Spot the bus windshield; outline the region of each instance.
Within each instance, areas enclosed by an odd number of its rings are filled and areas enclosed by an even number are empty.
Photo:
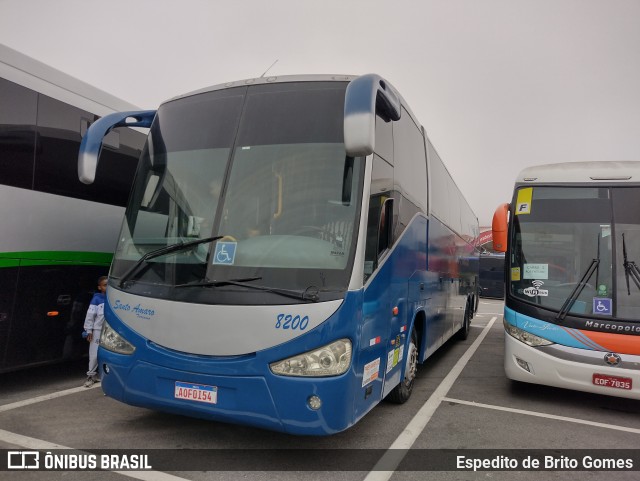
[[[129,287],[135,292],[135,285],[152,284],[169,287],[215,281],[216,288],[175,290],[175,296],[192,302],[215,303],[247,302],[237,297],[250,294],[256,303],[284,303],[282,298],[221,281],[251,278],[251,283],[273,288],[305,290],[314,287],[323,299],[342,296],[348,285],[354,256],[362,189],[364,165],[362,159],[346,157],[343,140],[343,116],[345,85],[339,83],[300,82],[235,88],[209,92],[171,101],[159,109],[139,165],[133,190],[116,253],[111,275],[116,279],[124,275],[142,256],[159,248],[211,237],[221,237],[167,255],[155,256],[139,269]],[[172,294],[161,289],[152,291],[164,297]]]
[[[635,207],[640,197],[640,187],[593,187],[546,186],[542,187],[521,187],[516,192],[508,274],[510,296],[558,313],[565,311],[574,316],[599,316],[637,320],[637,313],[640,306],[640,289],[634,281],[634,268],[631,262],[640,262],[640,212]]]

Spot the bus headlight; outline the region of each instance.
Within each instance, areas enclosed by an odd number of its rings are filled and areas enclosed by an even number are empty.
[[[130,355],[135,351],[135,347],[120,335],[105,321],[104,322],[100,339],[100,345],[107,350],[120,354]]]
[[[516,327],[503,320],[504,327],[506,332],[513,337],[521,342],[533,347],[550,345],[555,343],[546,339],[523,330]]]
[[[351,359],[352,346],[350,340],[346,339],[341,339],[323,347],[276,362],[270,364],[271,371],[276,375],[309,377],[335,376],[342,374],[348,370],[350,365]]]

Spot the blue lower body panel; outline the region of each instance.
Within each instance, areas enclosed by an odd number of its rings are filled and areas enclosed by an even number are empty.
[[[348,385],[353,385],[352,372],[348,372],[341,376],[318,379],[275,376],[269,372],[255,375],[232,376],[190,371],[156,365],[150,362],[116,354],[100,349],[100,364],[102,371],[102,387],[105,394],[127,404],[183,415],[230,423],[247,425],[294,434],[319,435],[328,435],[344,430],[355,422],[352,415],[352,396]],[[216,387],[217,399],[215,404],[192,400],[179,399],[175,397],[175,382],[183,382]],[[306,402],[311,395],[317,395],[322,401],[322,408],[313,411]],[[210,364],[206,367],[209,372],[215,372]],[[103,367],[108,366],[108,374]]]
[[[215,420],[254,425],[273,430],[284,430],[277,413],[264,378],[258,377],[243,377],[213,376],[162,368],[143,362],[138,362],[127,374],[126,384],[123,383],[122,372],[110,362],[110,375],[103,375],[103,390],[109,396],[126,403],[181,414],[188,410],[190,415]],[[175,399],[174,394],[176,381],[202,384],[217,387],[217,401],[215,405],[198,401]],[[251,393],[250,398],[242,393]]]

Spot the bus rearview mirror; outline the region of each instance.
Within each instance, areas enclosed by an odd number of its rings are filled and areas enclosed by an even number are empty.
[[[146,128],[150,127],[156,112],[154,109],[149,111],[134,111],[118,112],[107,115],[99,119],[90,126],[81,141],[78,159],[78,174],[79,180],[85,184],[91,184],[94,182],[100,153],[104,137],[114,128],[119,127],[142,127]]]
[[[401,111],[400,97],[389,83],[381,77],[375,74],[368,74],[359,77],[350,82],[346,90],[344,110],[344,140],[347,156],[354,157],[370,155],[375,149],[375,125],[376,113],[386,120],[396,121],[400,119]]]
[[[494,213],[492,224],[493,249],[497,252],[506,252],[507,246],[507,235],[509,204],[504,203],[499,206]]]

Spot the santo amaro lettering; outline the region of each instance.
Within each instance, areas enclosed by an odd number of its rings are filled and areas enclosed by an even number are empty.
[[[640,326],[637,326],[612,323],[591,321],[585,321],[585,327],[596,329],[603,331],[610,331],[619,333],[636,334],[640,334]]]
[[[113,306],[112,305],[113,310],[119,310],[127,312],[132,312],[137,315],[146,316],[152,316],[156,313],[153,309],[141,307],[141,303],[133,307],[129,304],[123,304],[120,300],[116,300]]]

